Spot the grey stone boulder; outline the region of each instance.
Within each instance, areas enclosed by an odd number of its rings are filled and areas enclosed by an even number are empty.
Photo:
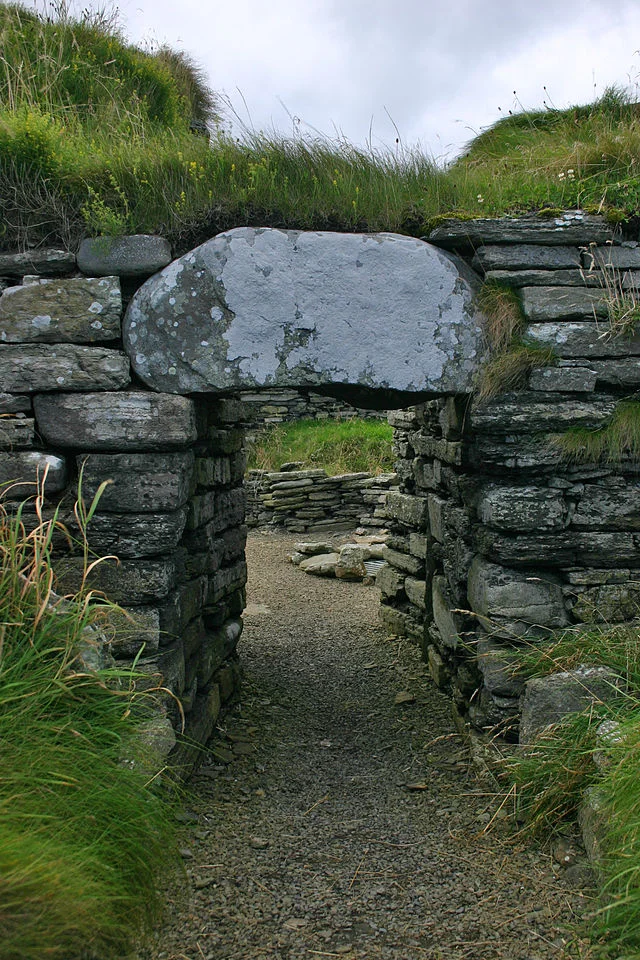
[[[151,235],[132,235],[119,237],[101,237],[82,240],[77,257],[78,268],[86,275],[90,277],[118,276],[123,277],[147,277],[171,263],[171,246],[165,238]]]
[[[468,597],[471,608],[483,624],[496,636],[534,639],[547,635],[551,629],[556,629],[567,625],[568,619],[564,604],[561,584],[553,575],[531,576],[522,571],[510,569],[491,563],[478,556],[472,562],[468,576]]]
[[[364,562],[366,555],[366,550],[360,545],[353,543],[349,543],[341,546],[338,560],[335,566],[335,575],[338,579],[349,580],[362,580],[367,576],[367,572]]]
[[[419,240],[391,234],[362,235],[289,231],[242,227],[217,236],[176,261],[140,288],[129,305],[124,324],[125,344],[139,377],[154,390],[180,393],[245,390],[268,386],[359,390],[366,399],[372,390],[387,390],[391,398],[419,394],[470,392],[484,351],[483,318],[472,301],[479,281],[463,262]]]
[[[607,667],[582,665],[571,671],[559,672],[546,677],[532,679],[527,682],[521,704],[520,743],[524,745],[530,744],[548,727],[559,722],[569,714],[582,711],[594,704],[609,702],[621,693],[621,680]]]
[[[100,279],[76,278],[56,281],[47,279],[25,285],[6,288],[0,297],[0,341],[9,342],[87,343],[114,340],[120,338],[122,303],[119,280],[113,276]]]
[[[332,577],[335,576],[335,568],[339,558],[339,555],[336,551],[328,554],[321,554],[310,557],[302,561],[299,566],[302,571],[311,575]]]

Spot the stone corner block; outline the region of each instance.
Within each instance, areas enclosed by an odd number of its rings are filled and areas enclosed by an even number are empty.
[[[568,616],[564,606],[562,586],[554,575],[532,576],[525,572],[509,569],[476,556],[470,566],[467,586],[469,603],[473,611],[489,628],[496,636],[534,639],[548,634],[549,630],[561,628],[568,624]]]

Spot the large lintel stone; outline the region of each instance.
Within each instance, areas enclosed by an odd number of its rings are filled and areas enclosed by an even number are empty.
[[[372,391],[386,390],[395,395],[421,394],[469,393],[484,350],[481,315],[472,303],[478,280],[463,262],[419,240],[391,234],[359,235],[239,228],[213,238],[175,262],[145,283],[129,305],[124,326],[125,344],[139,377],[153,389],[178,393],[226,391],[264,387],[304,387],[360,390],[365,401]]]
[[[39,430],[49,443],[63,447],[87,450],[167,450],[187,446],[197,439],[194,405],[193,400],[172,395],[136,392],[103,393],[37,395],[34,404]]]

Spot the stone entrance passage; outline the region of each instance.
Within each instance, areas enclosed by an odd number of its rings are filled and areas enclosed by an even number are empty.
[[[20,256],[2,261],[10,285],[1,296],[0,477],[27,482],[47,466],[46,496],[72,521],[71,503],[83,463],[85,495],[112,479],[88,533],[95,552],[118,554],[121,564],[100,565],[95,582],[133,616],[114,652],[125,659],[142,652],[142,666],[160,675],[172,695],[166,707],[178,727],[200,743],[208,739],[222,702],[234,689],[245,580],[243,410],[234,393],[278,386],[311,388],[365,406],[393,409],[401,488],[387,497],[387,566],[381,576],[382,616],[389,629],[417,639],[438,683],[451,690],[463,721],[516,735],[521,690],[510,671],[519,650],[556,629],[605,617],[610,621],[630,619],[637,609],[640,556],[637,465],[629,451],[576,463],[563,459],[555,436],[577,428],[603,431],[622,414],[640,383],[640,337],[619,339],[607,325],[606,296],[597,279],[613,258],[619,271],[638,268],[636,248],[621,246],[604,222],[573,212],[551,222],[537,219],[456,223],[436,228],[432,240],[457,254],[408,237],[294,233],[244,228],[219,236],[171,264],[165,248],[145,238],[141,262],[135,262],[135,239],[97,242],[78,259],[104,280],[77,276],[75,257],[39,255],[36,271]],[[523,345],[544,348],[522,371],[518,386],[483,404],[472,398],[474,380],[486,357],[482,315],[473,307],[480,274],[520,291]],[[79,558],[61,557],[63,585],[78,582]],[[121,290],[149,275],[121,320]],[[176,756],[187,762],[187,748],[179,744]],[[9,495],[17,498],[26,492],[22,482]]]

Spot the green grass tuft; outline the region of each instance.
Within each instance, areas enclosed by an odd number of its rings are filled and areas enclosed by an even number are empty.
[[[107,958],[123,956],[157,918],[163,905],[157,879],[177,863],[172,809],[141,767],[124,762],[141,724],[155,707],[152,694],[135,694],[133,675],[114,671],[88,672],[78,657],[88,627],[98,620],[101,608],[90,605],[88,595],[59,599],[52,593],[51,543],[57,521],[39,522],[29,533],[22,521],[22,508],[12,517],[0,508],[0,954],[4,960],[31,960],[35,957],[65,958],[78,956]]]
[[[305,467],[322,468],[330,475],[353,472],[368,472],[374,474],[393,471],[394,462],[392,446],[393,429],[386,421],[373,419],[367,420],[354,419],[345,421],[327,420],[302,420],[274,427],[260,434],[249,455],[249,468],[277,471],[282,463],[293,461],[303,462]]]
[[[550,441],[559,452],[563,460],[570,463],[584,463],[615,462],[627,458],[635,461],[640,458],[640,401],[626,400],[618,404],[610,422],[603,427],[593,430],[582,428],[571,429],[562,434],[553,436]]]

